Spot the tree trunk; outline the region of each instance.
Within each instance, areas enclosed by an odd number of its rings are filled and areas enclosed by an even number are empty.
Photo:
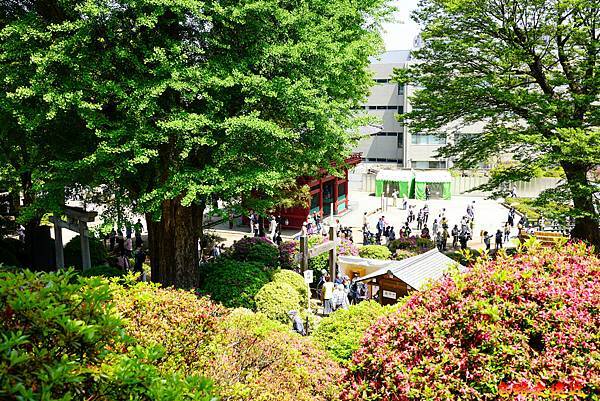
[[[198,286],[198,237],[202,220],[200,208],[196,206],[184,207],[181,203],[181,197],[176,199],[163,201],[161,221],[153,222],[150,215],[146,216],[149,235],[149,242],[151,266],[151,280],[167,286],[174,286],[178,288],[192,288]]]
[[[594,207],[593,196],[589,189],[591,186],[587,178],[587,169],[575,163],[563,162],[561,164],[564,170],[572,195],[573,204],[576,210],[584,213],[585,215],[576,218],[574,227],[571,233],[572,237],[583,240],[595,246],[596,251],[600,251],[600,228],[597,219],[592,216],[598,216]]]

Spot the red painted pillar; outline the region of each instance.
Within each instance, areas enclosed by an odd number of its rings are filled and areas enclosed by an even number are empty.
[[[319,196],[320,198],[319,203],[320,207],[320,211],[319,212],[322,218],[324,218],[323,207],[324,207],[323,200],[323,182],[322,177],[319,181],[320,189]]]
[[[345,172],[345,176],[346,180],[344,185],[345,187],[345,200],[346,206],[345,210],[348,210],[349,206],[349,182],[348,178],[349,176],[348,169],[346,169]]]
[[[334,214],[337,214],[338,212],[338,177],[336,176],[333,181],[333,186],[334,186],[333,190],[334,206]]]

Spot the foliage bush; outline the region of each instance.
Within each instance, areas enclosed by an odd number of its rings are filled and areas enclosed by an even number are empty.
[[[334,360],[345,363],[349,361],[354,351],[358,349],[360,345],[360,341],[366,330],[380,318],[396,310],[399,306],[381,306],[378,302],[372,301],[365,301],[355,305],[351,305],[348,310],[339,309],[327,317],[321,320],[314,333],[315,341],[319,343],[324,347]]]
[[[0,263],[4,263],[6,265],[17,266],[24,265],[26,257],[25,258],[24,244],[20,241],[16,239],[12,238],[5,238],[0,241]]]
[[[116,400],[197,400],[207,401],[212,399],[208,382],[197,377],[185,378],[178,374],[162,375],[153,365],[164,353],[157,347],[141,348],[124,335],[122,319],[115,312],[111,300],[111,292],[105,279],[76,277],[74,270],[55,273],[33,273],[27,270],[15,272],[0,272],[0,341],[0,399],[51,400],[87,399]]]
[[[124,275],[123,271],[117,268],[111,266],[105,265],[101,265],[99,266],[95,266],[81,272],[80,275],[84,277],[101,276],[108,278],[115,277],[120,277]]]
[[[65,266],[70,267],[82,268],[81,249],[80,236],[75,236],[64,246],[64,258]],[[102,241],[96,237],[90,236],[89,240],[90,256],[92,266],[98,266],[103,264],[106,262],[107,254],[106,250]]]
[[[165,357],[160,361],[161,369],[165,371],[182,371],[187,374],[197,370],[199,365],[203,347],[209,343],[214,335],[220,320],[226,312],[224,308],[206,298],[200,298],[190,291],[161,288],[158,284],[140,282],[127,286],[122,286],[116,283],[112,284],[113,294],[117,311],[126,319],[126,326],[128,334],[136,338],[141,345],[148,346],[159,344],[165,349]]]
[[[272,279],[274,281],[280,282],[284,282],[290,284],[297,292],[300,298],[303,305],[306,304],[308,293],[307,285],[304,281],[303,275],[297,273],[289,270],[280,270],[275,272]]]
[[[279,247],[279,257],[280,267],[283,269],[287,269],[292,270],[298,267],[298,264],[295,260],[295,256],[297,253],[296,249],[299,247],[299,242],[292,240],[290,241],[286,241],[281,243]]]
[[[255,299],[257,311],[265,314],[269,318],[287,324],[290,320],[287,313],[291,310],[297,310],[301,308],[301,299],[297,291],[292,285],[282,281],[275,281],[265,284],[256,295]]]
[[[279,251],[276,245],[266,238],[256,237],[245,237],[235,243],[232,247],[231,257],[236,260],[246,262],[254,262],[262,264],[270,268],[276,268],[279,264]]]
[[[238,309],[226,317],[221,326],[221,331],[211,346],[211,352],[206,355],[206,365],[202,370],[213,379],[223,401],[333,401],[338,399],[339,389],[339,382],[342,376],[342,369],[313,343],[310,337],[303,337],[291,332],[289,327],[270,320],[264,314]]]
[[[367,332],[354,356],[345,379],[346,384],[341,399],[346,400],[365,400],[384,399],[392,393],[398,399],[429,399],[433,400],[464,399],[483,400],[500,399],[500,394],[513,399],[525,399],[523,395],[537,391],[545,398],[556,392],[580,390],[582,394],[598,394],[600,390],[600,348],[598,302],[600,298],[600,259],[582,244],[571,244],[560,249],[529,247],[529,253],[510,257],[500,254],[495,261],[479,261],[464,274],[445,278],[425,291],[417,293],[397,312],[381,320]]]
[[[255,305],[254,298],[256,294],[265,284],[269,282],[271,277],[270,273],[265,271],[263,264],[255,262],[241,262],[224,256],[220,256],[213,262],[203,265],[201,272],[201,284],[199,288],[200,293],[210,295],[212,299],[230,308],[242,307],[254,309]]]
[[[150,283],[138,283],[129,288],[113,284],[117,308],[126,319],[126,332],[147,347],[157,343],[166,350],[165,356],[157,362],[159,370],[186,373],[198,372],[212,379],[221,399],[225,401],[310,401],[334,401],[339,393],[338,383],[342,376],[342,370],[321,351],[317,349],[310,339],[291,332],[288,326],[268,319],[264,314],[252,312],[246,309],[227,310],[203,298],[197,298],[191,292],[163,289]]]
[[[398,249],[393,256],[393,259],[398,261],[402,260],[419,255],[420,254],[418,251],[407,249]]]
[[[362,258],[373,259],[385,260],[390,259],[392,253],[386,246],[380,245],[366,245],[359,248],[359,254]]]
[[[418,237],[414,236],[405,238],[399,238],[391,242],[387,245],[391,252],[395,254],[397,250],[410,250],[422,253],[435,247],[433,241]]]

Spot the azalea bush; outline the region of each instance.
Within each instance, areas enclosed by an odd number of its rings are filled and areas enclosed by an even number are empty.
[[[260,237],[245,237],[233,244],[231,251],[231,257],[236,260],[244,262],[252,262],[259,263],[268,268],[274,268],[279,266],[279,251],[277,247],[273,242],[266,238]]]
[[[306,303],[308,295],[308,289],[304,279],[303,275],[289,270],[279,270],[273,274],[272,281],[277,282],[284,282],[290,284],[295,290],[298,294],[302,302]]]
[[[359,256],[363,258],[371,259],[386,260],[391,258],[392,253],[386,246],[380,245],[368,245],[362,246],[359,250]]]
[[[341,363],[345,363],[349,361],[352,355],[359,347],[361,339],[368,328],[377,322],[379,318],[388,314],[397,309],[397,306],[381,306],[378,302],[372,301],[365,301],[355,305],[351,305],[348,310],[339,309],[321,320],[314,333],[315,340],[323,346],[331,356],[335,360]]]
[[[130,287],[113,284],[117,308],[126,319],[126,332],[141,344],[149,347],[155,345],[166,349],[165,355],[155,361],[159,370],[179,374],[200,374],[211,378],[222,401],[284,401],[301,400],[334,401],[339,393],[339,381],[342,376],[342,370],[308,339],[291,332],[290,327],[269,319],[263,313],[255,313],[247,309],[226,309],[188,291],[165,289],[150,283],[138,283]]]
[[[290,331],[289,327],[268,319],[265,315],[242,309],[236,309],[222,323],[221,332],[215,339],[206,358],[206,364],[202,370],[214,380],[221,399],[225,401],[331,401],[338,400],[339,384],[343,374],[342,369],[328,357],[326,353],[314,345],[309,337],[303,337]]]
[[[163,371],[181,371],[188,373],[197,371],[200,357],[203,349],[212,339],[222,318],[226,313],[226,309],[206,298],[198,297],[195,293],[185,290],[166,289],[157,284],[144,282],[130,282],[124,286],[115,282],[111,285],[117,311],[126,319],[126,327],[128,334],[137,339],[139,344],[146,346],[158,344],[166,350],[165,357],[158,361]]]
[[[176,373],[162,374],[154,365],[164,354],[164,349],[157,346],[142,347],[125,334],[123,321],[113,306],[112,292],[106,280],[99,278],[85,278],[77,276],[73,270],[54,273],[33,273],[27,270],[0,271],[0,399],[13,400],[149,400],[178,401],[189,400],[208,401],[213,399],[209,382],[197,376],[186,376]]]
[[[600,297],[600,259],[583,244],[570,244],[559,249],[543,248],[531,243],[528,252],[511,257],[501,254],[493,261],[480,260],[464,274],[444,278],[429,289],[415,294],[396,312],[382,319],[368,330],[353,358],[346,376],[342,400],[365,400],[388,399],[391,393],[395,399],[418,399],[441,400],[460,399],[483,400],[500,399],[501,394],[513,400],[535,392],[550,398],[553,391],[578,391],[591,397],[600,392],[600,338],[598,334],[600,319],[598,308]]]
[[[275,281],[265,284],[256,295],[255,299],[257,311],[264,313],[269,318],[284,323],[289,322],[288,312],[292,310],[299,310],[302,306],[301,299],[296,289],[291,285],[283,281]]]
[[[199,292],[204,295],[209,295],[214,300],[227,307],[243,307],[255,309],[255,304],[254,298],[256,294],[271,278],[271,272],[265,270],[264,264],[255,262],[241,262],[230,258],[226,256],[220,256],[215,261],[203,265],[201,269],[201,284],[199,287]]]
[[[282,242],[279,246],[279,261],[281,269],[287,269],[292,270],[297,268],[298,264],[295,259],[295,256],[298,252],[299,246],[299,242],[294,240]]]

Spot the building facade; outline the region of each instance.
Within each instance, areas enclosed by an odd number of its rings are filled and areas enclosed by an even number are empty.
[[[412,111],[409,99],[416,88],[409,85],[400,85],[392,80],[395,69],[405,68],[412,62],[409,50],[388,51],[372,61],[370,68],[373,73],[374,84],[364,108],[364,112],[376,117],[381,122],[363,129],[363,137],[355,150],[362,153],[364,162],[363,168],[378,166],[385,168],[444,169],[451,167],[450,160],[435,157],[438,149],[446,144],[448,139],[433,135],[426,135],[412,132],[397,120],[397,115]]]

